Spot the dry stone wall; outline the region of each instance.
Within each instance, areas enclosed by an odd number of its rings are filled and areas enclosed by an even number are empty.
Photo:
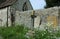
[[[55,27],[59,25],[59,21],[60,15],[59,16],[60,11],[60,7],[53,7],[51,8],[38,10],[31,10],[22,12],[20,11],[16,11],[15,16],[15,24],[17,25],[21,25],[22,24],[30,28],[33,28],[33,24],[34,26],[35,28],[41,26],[42,26],[48,22],[51,23],[53,23],[54,27]],[[7,8],[0,10],[0,26],[5,26],[7,21]],[[8,18],[8,23],[10,27],[11,24],[11,16],[10,11],[9,9]],[[34,21],[32,20],[31,15],[33,15],[33,11],[35,11],[34,15],[36,16],[34,19]],[[33,23],[33,22],[34,22],[35,23]]]
[[[44,9],[40,10],[33,10],[21,12],[20,11],[16,11],[16,17],[15,21],[16,19],[15,23],[18,24],[23,24],[29,27],[33,27],[33,24],[31,16],[33,13],[33,11],[35,11],[36,18],[35,16],[34,21],[34,26],[35,28],[40,26],[48,22],[54,23],[52,24],[55,26],[59,25],[58,24],[58,19],[59,13],[58,15],[59,11],[60,8],[58,7],[51,7],[53,8]]]
[[[30,11],[22,12],[16,11],[16,15],[14,16],[16,16],[15,21],[16,24],[22,24],[27,26],[28,27],[32,27],[31,15],[32,12]]]
[[[5,9],[1,9],[0,12],[0,26],[7,26],[7,8],[3,8]],[[11,22],[10,17],[11,19],[10,14],[10,9],[8,9],[8,26],[11,26]]]

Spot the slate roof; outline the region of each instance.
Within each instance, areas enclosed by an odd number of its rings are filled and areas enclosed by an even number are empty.
[[[18,0],[0,0],[0,9],[11,5],[17,1]]]

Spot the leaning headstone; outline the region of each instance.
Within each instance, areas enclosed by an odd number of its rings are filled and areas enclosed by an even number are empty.
[[[34,21],[34,28],[35,28],[39,27],[40,21],[40,16],[37,16]]]

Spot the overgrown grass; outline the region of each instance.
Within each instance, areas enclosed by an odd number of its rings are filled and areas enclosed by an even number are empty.
[[[58,31],[54,33],[54,31],[50,31],[47,29],[46,29],[43,31],[34,29],[34,33],[35,31],[34,35],[33,33],[34,37],[26,38],[25,34],[26,36],[26,33],[31,29],[27,29],[29,28],[22,26],[24,25],[18,25],[16,26],[15,26],[11,27],[13,26],[9,27],[0,27],[0,36],[4,38],[2,39],[34,39],[32,38],[37,39],[58,39],[56,38],[60,37],[60,31]]]
[[[50,32],[47,30],[45,31],[35,31],[35,39],[56,39],[56,37],[55,33]]]
[[[21,25],[21,26],[18,25],[13,27],[12,26],[10,27],[4,27],[0,28],[0,36],[1,36],[5,39],[26,39],[24,36],[28,30],[29,29],[25,27]]]

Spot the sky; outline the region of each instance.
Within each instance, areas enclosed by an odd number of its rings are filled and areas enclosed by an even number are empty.
[[[45,4],[46,6],[45,0],[30,0],[31,3],[34,10],[39,9],[44,9]]]

